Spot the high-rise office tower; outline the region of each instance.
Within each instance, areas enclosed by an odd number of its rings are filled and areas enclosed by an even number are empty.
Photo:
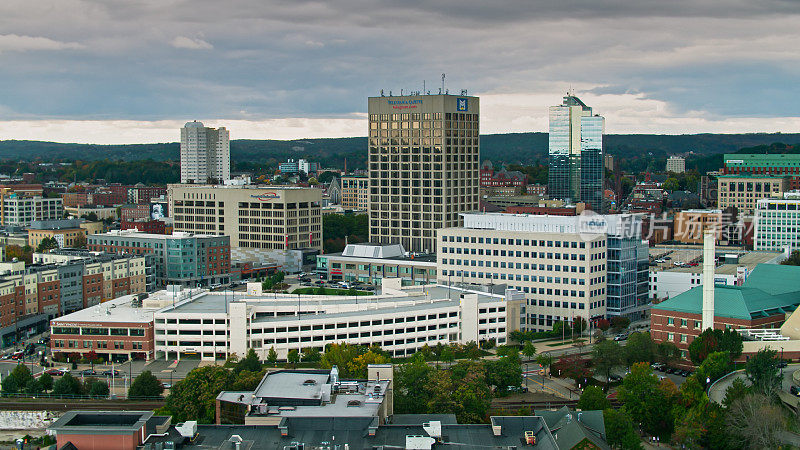
[[[193,121],[185,124],[181,131],[181,146],[180,150],[181,164],[181,183],[222,183],[230,179],[230,151],[229,132],[223,126],[218,129],[204,127],[201,122]]]
[[[602,142],[604,130],[604,120],[602,116],[592,114],[592,109],[571,93],[564,97],[561,105],[551,106],[549,113],[549,167],[548,194],[551,198],[568,199],[575,202],[585,202],[593,210],[599,213],[603,212],[603,178],[604,160]]]
[[[460,213],[479,210],[479,99],[472,96],[440,94],[438,95],[382,96],[369,98],[369,187],[370,240],[377,243],[401,243],[407,251],[429,253],[436,251],[436,229],[461,225]]]

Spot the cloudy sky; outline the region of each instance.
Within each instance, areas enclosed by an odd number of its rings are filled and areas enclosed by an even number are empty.
[[[490,0],[338,0],[322,1],[233,0],[228,2],[201,0],[2,0],[0,12],[0,139],[35,139],[68,142],[123,143],[177,141],[181,124],[192,119],[231,129],[231,138],[280,138],[365,136],[366,97],[385,91],[422,90],[423,82],[436,93],[444,72],[450,92],[466,89],[482,98],[482,133],[547,130],[547,107],[557,103],[569,87],[607,118],[608,133],[800,132],[800,26],[800,2],[793,0]]]

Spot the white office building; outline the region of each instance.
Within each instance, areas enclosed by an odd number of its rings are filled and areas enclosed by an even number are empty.
[[[180,150],[181,164],[181,183],[205,183],[209,182],[221,184],[230,179],[230,147],[229,132],[223,126],[218,129],[204,127],[202,122],[193,121],[185,124],[181,131],[181,146]]]
[[[666,172],[669,172],[679,174],[685,172],[685,160],[683,157],[675,156],[671,156],[667,159],[666,166]]]
[[[64,219],[64,210],[62,198],[27,197],[22,197],[15,193],[6,197],[0,205],[2,209],[2,224],[8,226],[30,227],[34,221],[42,221]]]
[[[762,199],[757,201],[753,222],[754,230],[754,250],[784,252],[788,254],[795,250],[800,250],[800,193],[796,192],[784,193],[783,199],[777,198]]]

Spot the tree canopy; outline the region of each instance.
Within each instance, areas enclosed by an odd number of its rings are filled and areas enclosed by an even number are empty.
[[[164,386],[149,370],[145,370],[133,380],[128,392],[128,397],[132,399],[138,398],[157,397],[161,396],[164,390]]]
[[[722,351],[726,351],[729,353],[731,360],[735,360],[741,355],[743,348],[742,337],[738,332],[732,329],[709,329],[704,331],[690,343],[688,350],[691,361],[696,365],[700,365],[711,353]]]

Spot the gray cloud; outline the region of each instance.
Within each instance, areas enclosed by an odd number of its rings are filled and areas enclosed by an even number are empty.
[[[115,3],[99,0],[7,0],[0,5],[0,48],[0,120],[47,118],[163,120],[193,117],[258,119],[292,117],[349,117],[366,109],[366,97],[381,91],[420,90],[424,79],[434,93],[444,71],[451,91],[469,87],[471,93],[550,95],[552,104],[568,86],[583,86],[600,100],[632,94],[666,104],[673,114],[705,114],[712,118],[797,116],[795,80],[800,73],[800,54],[793,44],[800,36],[796,26],[800,8],[797,2],[775,0],[687,1],[616,0],[598,1],[552,1],[408,0],[270,1],[252,0],[221,3],[204,0],[149,0]],[[546,110],[545,102],[519,114],[534,116]],[[648,121],[642,120],[641,129],[647,131]]]

